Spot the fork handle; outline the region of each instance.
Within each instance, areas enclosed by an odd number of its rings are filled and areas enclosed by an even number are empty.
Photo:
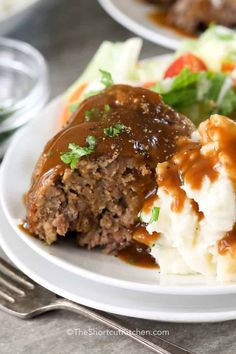
[[[52,310],[61,309],[71,311],[84,316],[88,318],[92,319],[123,334],[124,334],[143,345],[154,352],[160,354],[195,354],[191,352],[158,337],[159,336],[153,336],[146,334],[142,334],[146,331],[139,330],[139,334],[135,327],[108,313],[86,307],[75,303],[65,299],[57,299],[55,302],[47,306],[47,310]]]

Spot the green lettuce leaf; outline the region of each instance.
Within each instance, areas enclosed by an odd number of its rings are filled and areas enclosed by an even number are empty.
[[[194,73],[190,71],[189,67],[185,67],[180,73],[180,74],[176,76],[173,80],[171,88],[171,90],[176,90],[184,88],[194,83],[197,83],[199,80],[200,72],[198,72]]]
[[[163,80],[156,84],[152,89],[162,95],[164,102],[172,107],[179,112],[187,115],[197,125],[203,120],[207,118],[214,113],[218,113],[223,115],[230,116],[236,109],[236,94],[233,88],[229,85],[228,89],[224,94],[226,80],[228,80],[229,75],[220,72],[216,73],[208,71],[204,71],[196,73],[192,73],[187,67],[181,71],[179,75],[172,79]],[[222,93],[224,96],[221,98]]]
[[[210,83],[210,87],[207,93],[206,94],[207,99],[215,101],[217,101],[223,85],[225,81],[227,76],[225,74],[221,73],[216,73],[212,75],[211,76]]]
[[[124,42],[120,42],[114,43],[107,41],[103,42],[97,51],[85,70],[79,78],[68,90],[66,94],[66,99],[71,95],[76,88],[80,86],[81,83],[86,82],[91,83],[97,81],[99,81],[101,74],[99,70],[101,69],[110,73],[112,76],[115,82],[123,82],[131,80],[134,80],[136,73],[136,67],[141,49],[142,45],[142,40],[139,38],[131,38]]]
[[[233,89],[230,89],[225,95],[220,105],[219,109],[219,113],[226,116],[230,116],[231,113],[236,110],[236,95]]]

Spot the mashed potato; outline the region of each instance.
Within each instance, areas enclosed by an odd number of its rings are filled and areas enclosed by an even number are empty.
[[[219,281],[236,281],[236,193],[236,123],[226,118],[218,115],[214,115],[199,126],[196,142],[196,133],[193,140],[182,139],[179,143],[179,148],[177,154],[169,161],[157,165],[157,181],[159,186],[156,197],[152,201],[148,208],[144,205],[141,215],[149,234],[158,233],[159,237],[151,249],[151,253],[156,259],[160,267],[161,274],[192,274],[199,273],[209,277],[214,277]],[[158,217],[153,218],[153,210],[158,210]]]

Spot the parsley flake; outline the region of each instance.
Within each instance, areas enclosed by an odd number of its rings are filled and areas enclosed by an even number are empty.
[[[101,70],[99,70],[102,76],[101,77],[101,81],[103,85],[107,88],[111,87],[114,84],[113,81],[111,74],[109,72],[99,69]]]
[[[111,108],[109,104],[105,104],[104,107],[104,112],[105,114],[110,112]]]
[[[98,139],[94,136],[90,135],[89,134],[86,138],[86,142],[90,145],[88,146],[96,146],[97,144]]]
[[[70,105],[69,107],[70,113],[74,113],[77,109],[79,105],[79,102],[75,102],[71,104]]]
[[[93,113],[92,111],[85,111],[84,115],[85,121],[90,121],[92,117]]]
[[[89,121],[93,119],[95,117],[100,115],[100,112],[98,108],[95,107],[90,110],[85,111],[84,115],[85,121]]]
[[[87,136],[86,141],[89,145],[89,146],[82,147],[76,144],[72,143],[68,144],[68,149],[72,151],[64,152],[62,152],[60,158],[65,164],[69,164],[71,168],[71,169],[75,169],[79,160],[84,156],[89,155],[94,152],[96,146],[97,140],[97,138],[92,136]]]
[[[118,135],[123,131],[124,131],[125,127],[123,124],[116,124],[115,126],[111,126],[107,128],[104,128],[104,133],[105,135],[110,137],[114,137]]]
[[[97,107],[95,107],[90,110],[85,111],[84,116],[85,121],[90,121],[95,119],[96,121],[96,118],[100,118],[99,119],[103,117],[110,112],[111,108],[109,104],[105,104],[104,107],[104,109],[100,111]]]
[[[147,223],[150,224],[154,222],[158,221],[159,217],[160,209],[159,207],[153,207],[152,210],[152,215],[150,221]]]

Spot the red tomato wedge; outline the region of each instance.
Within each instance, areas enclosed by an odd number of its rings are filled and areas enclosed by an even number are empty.
[[[182,71],[184,67],[188,67],[191,72],[196,72],[208,70],[204,62],[196,56],[190,53],[185,53],[174,61],[170,65],[167,69],[164,75],[164,79],[169,78],[175,77],[176,76]]]

